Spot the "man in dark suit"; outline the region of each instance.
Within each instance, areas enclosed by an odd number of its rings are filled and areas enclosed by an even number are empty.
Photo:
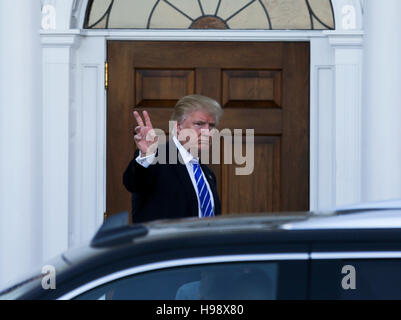
[[[143,111],[144,122],[137,111],[133,111],[138,125],[135,129],[136,134],[134,138],[138,149],[123,175],[123,182],[128,191],[133,192],[133,204],[132,211],[134,223],[161,219],[191,217],[203,218],[221,214],[220,200],[218,195],[215,175],[208,167],[199,162],[199,153],[209,149],[211,136],[222,113],[220,105],[213,99],[199,95],[191,95],[182,98],[176,104],[171,120],[176,121],[176,131],[166,145],[158,144],[158,138],[154,132],[148,113]],[[156,161],[160,152],[165,150],[167,151],[165,158],[168,162]],[[170,161],[174,158],[178,161]]]

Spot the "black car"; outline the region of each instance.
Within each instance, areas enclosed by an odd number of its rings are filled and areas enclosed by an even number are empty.
[[[128,214],[111,216],[100,229],[89,246],[69,251],[48,264],[46,271],[41,270],[27,280],[1,293],[0,299],[97,299],[204,300],[343,299],[401,299],[401,209],[377,209],[371,208],[321,214],[302,213],[269,215],[226,216],[215,218],[174,220],[135,225],[127,225]]]

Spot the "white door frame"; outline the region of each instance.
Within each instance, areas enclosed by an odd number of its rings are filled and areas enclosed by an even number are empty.
[[[41,32],[43,51],[43,86],[44,90],[43,123],[43,150],[44,168],[43,184],[44,258],[50,257],[66,249],[77,245],[90,239],[103,220],[103,214],[106,209],[106,92],[104,88],[104,63],[106,59],[107,40],[219,41],[309,41],[311,46],[310,81],[310,209],[314,211],[360,201],[360,158],[362,47],[362,8],[360,0],[333,0],[336,23],[336,31],[307,31],[187,30],[82,30],[87,1],[61,0],[45,0],[43,4],[53,6],[57,15],[54,27]]]

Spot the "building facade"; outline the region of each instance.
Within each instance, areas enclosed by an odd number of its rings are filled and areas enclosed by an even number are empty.
[[[2,45],[0,52],[0,213],[0,287],[61,252],[89,240],[103,220],[106,211],[107,187],[107,92],[105,88],[105,66],[108,41],[119,40],[129,41],[222,42],[307,42],[310,47],[309,82],[309,210],[316,211],[364,201],[381,200],[401,197],[401,148],[400,144],[401,92],[398,88],[401,75],[401,40],[397,34],[401,4],[398,0],[381,1],[377,0],[327,0],[332,10],[332,22],[319,17],[319,12],[327,19],[329,15],[323,9],[307,19],[296,15],[290,6],[279,11],[277,1],[232,1],[240,10],[242,2],[249,12],[243,17],[230,17],[230,7],[221,2],[221,14],[213,22],[225,21],[227,28],[200,30],[191,28],[214,2],[220,6],[220,1],[205,1],[200,13],[183,1],[153,1],[151,9],[136,1],[144,11],[132,16],[125,14],[124,7],[114,6],[115,14],[111,12],[113,1],[101,1],[99,7],[93,0],[91,15],[87,15],[89,0],[5,0],[0,3],[0,37]],[[286,3],[308,3],[313,10],[317,1],[291,0]],[[294,15],[287,20],[285,14]]]

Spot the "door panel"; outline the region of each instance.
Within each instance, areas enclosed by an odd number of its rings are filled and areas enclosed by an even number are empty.
[[[225,70],[222,72],[223,76],[223,83],[222,87],[223,97],[222,102],[225,107],[238,107],[243,108],[243,102],[246,101],[248,105],[248,108],[267,107],[281,107],[281,71],[251,70]]]
[[[122,184],[122,175],[135,150],[133,135],[135,121],[131,111],[135,109],[141,111],[145,109],[149,112],[154,127],[162,129],[168,134],[168,121],[177,100],[186,95],[196,93],[212,97],[221,103],[224,112],[217,129],[242,129],[245,136],[245,129],[254,129],[255,137],[254,171],[250,176],[235,175],[236,164],[218,164],[210,165],[217,178],[223,214],[280,211],[298,211],[309,210],[309,43],[190,42],[108,41],[109,80],[108,103],[107,188],[107,212],[111,214],[130,209],[131,197]]]
[[[194,93],[194,78],[195,70],[156,70],[136,69],[135,75],[136,75],[135,95],[136,101],[135,106],[153,107],[157,107],[161,106],[170,107],[171,104],[163,105],[163,101],[175,101],[185,95]]]
[[[255,157],[254,172],[259,173],[256,175],[243,175],[239,176],[235,174],[237,168],[232,165],[223,164],[223,173],[224,181],[222,182],[223,190],[222,192],[223,196],[222,201],[228,213],[242,213],[263,212],[280,211],[280,174],[280,137],[266,137],[255,137],[254,152]]]

